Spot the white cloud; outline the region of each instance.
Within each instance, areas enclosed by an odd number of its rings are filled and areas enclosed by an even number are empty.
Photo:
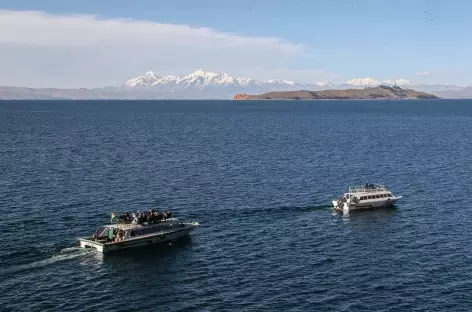
[[[420,72],[416,72],[416,75],[419,76],[431,76],[432,74],[432,73],[427,71],[424,71]]]
[[[283,71],[297,77],[298,70],[291,70],[289,65],[292,61],[302,58],[309,58],[313,55],[303,45],[286,42],[279,38],[246,36],[222,32],[208,28],[197,28],[186,25],[164,24],[146,21],[119,19],[104,19],[91,15],[56,15],[35,11],[22,11],[0,10],[0,85],[16,85],[36,87],[54,86],[59,87],[98,87],[120,83],[151,68],[154,72],[181,75],[200,68],[210,71],[224,71],[237,74],[250,73],[257,79],[264,78],[275,68],[289,68]],[[321,75],[321,71],[308,71],[309,75]]]

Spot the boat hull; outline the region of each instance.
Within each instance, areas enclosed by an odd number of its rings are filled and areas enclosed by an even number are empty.
[[[401,196],[393,198],[389,198],[385,200],[372,201],[357,203],[359,204],[351,203],[344,203],[341,207],[337,205],[337,201],[335,206],[334,204],[335,201],[333,201],[334,209],[338,211],[348,211],[365,210],[370,209],[385,208],[394,206],[396,203],[401,197]]]
[[[186,228],[177,229],[177,230],[163,232],[150,235],[145,235],[138,237],[119,242],[115,242],[109,243],[104,244],[96,242],[89,238],[78,238],[77,243],[78,247],[85,248],[90,248],[102,253],[108,253],[133,248],[143,247],[156,244],[163,243],[167,243],[189,235],[189,234],[196,226],[192,224],[186,224]]]

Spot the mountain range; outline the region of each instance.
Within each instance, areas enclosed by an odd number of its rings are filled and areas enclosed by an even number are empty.
[[[264,81],[234,76],[226,73],[222,73],[206,72],[202,70],[198,70],[190,74],[179,77],[171,75],[162,76],[150,71],[141,76],[133,78],[116,87],[136,91],[152,91],[158,94],[174,97],[193,98],[231,98],[235,93],[243,91],[250,92],[260,92],[270,90],[292,90],[301,88],[305,89],[322,88],[327,88],[331,86],[328,82],[319,82],[314,84],[310,84],[286,80],[275,79]]]
[[[153,90],[159,93],[187,95],[197,96],[214,95],[228,97],[236,92],[255,93],[274,91],[310,90],[315,91],[330,89],[340,89],[374,87],[381,85],[391,86],[395,85],[420,91],[427,92],[457,91],[462,90],[465,86],[451,85],[434,85],[418,84],[405,79],[389,80],[382,81],[371,78],[357,78],[349,80],[341,84],[334,84],[328,81],[324,81],[312,83],[275,79],[263,81],[250,78],[243,78],[224,73],[206,72],[202,70],[198,70],[190,74],[179,77],[170,75],[162,76],[150,71],[141,76],[128,80],[124,84],[120,84],[119,87],[131,89],[140,89]]]
[[[428,92],[443,98],[472,98],[472,87],[468,87],[456,85],[436,85],[418,84],[405,79],[401,79],[380,81],[372,78],[355,78],[340,84],[334,84],[328,81],[323,81],[311,83],[277,79],[265,80],[266,81],[239,77],[222,72],[217,73],[198,70],[192,73],[182,76],[162,75],[149,71],[140,76],[130,79],[120,85],[91,89],[26,88],[18,87],[0,87],[0,99],[141,99],[231,99],[235,94],[240,93],[256,94],[274,91],[289,91],[304,90],[317,91],[335,89],[358,89],[382,85],[389,86],[398,86],[424,92]]]

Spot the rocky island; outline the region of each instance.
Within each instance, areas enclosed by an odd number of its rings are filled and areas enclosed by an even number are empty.
[[[410,89],[403,89],[397,86],[390,87],[388,86],[381,85],[376,87],[369,87],[362,89],[329,90],[315,91],[304,90],[294,91],[269,92],[259,95],[238,94],[233,97],[233,100],[307,100],[330,99],[336,100],[355,99],[390,99],[394,100],[401,99],[437,99],[438,97],[431,94]]]

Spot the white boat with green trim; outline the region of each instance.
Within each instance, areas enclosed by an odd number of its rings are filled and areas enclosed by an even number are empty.
[[[172,217],[167,219],[151,222],[133,223],[119,223],[106,225],[96,231],[94,235],[89,237],[78,238],[77,245],[82,248],[90,248],[102,253],[112,252],[131,248],[147,246],[154,244],[171,242],[188,235],[194,229],[199,226],[199,222],[187,223],[182,222],[177,218]]]
[[[349,187],[349,191],[343,195],[340,199],[331,201],[335,210],[340,211],[347,212],[355,210],[389,207],[394,205],[403,196],[394,196],[390,190],[385,185],[371,184],[367,184],[364,186],[355,186]]]

